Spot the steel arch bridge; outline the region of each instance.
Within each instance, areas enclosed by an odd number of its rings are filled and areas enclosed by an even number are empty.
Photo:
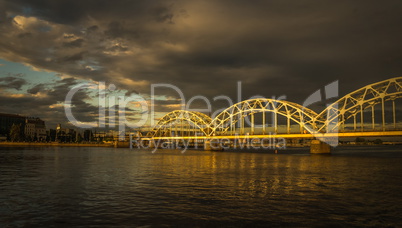
[[[357,90],[346,95],[330,105],[324,110],[318,114],[312,110],[301,105],[289,101],[261,98],[246,100],[235,104],[222,111],[213,119],[203,113],[183,110],[177,110],[169,113],[162,117],[146,137],[164,138],[175,137],[175,138],[195,136],[212,137],[225,135],[232,136],[237,129],[240,134],[245,134],[245,119],[250,117],[251,121],[248,120],[250,133],[254,136],[255,122],[254,114],[262,113],[262,135],[266,135],[266,129],[265,114],[270,113],[273,117],[274,134],[277,133],[278,126],[277,119],[279,115],[286,119],[286,133],[280,136],[298,135],[296,137],[312,137],[312,135],[336,132],[339,136],[370,136],[393,135],[402,135],[402,132],[397,132],[397,110],[402,108],[397,106],[395,100],[402,97],[402,77],[397,77],[371,84]],[[298,125],[301,134],[290,132],[291,123]],[[352,126],[355,133],[338,133],[345,132],[345,125]],[[386,123],[391,121],[388,117],[392,116],[392,127],[388,129]],[[372,134],[362,134],[368,130],[372,131]],[[380,132],[391,132],[391,134],[384,134]],[[366,112],[371,112],[371,115],[365,115]],[[354,123],[346,123],[352,119]],[[374,110],[378,106],[381,110]],[[377,111],[380,115],[375,115]],[[376,120],[376,116],[381,121]],[[380,131],[376,128],[381,127]]]
[[[180,110],[176,110],[167,114],[160,119],[152,130],[152,131],[148,133],[148,137],[167,137],[178,136],[178,135],[182,136],[186,133],[194,133],[194,136],[197,132],[201,132],[204,135],[209,135],[210,131],[209,130],[209,126],[212,121],[210,117],[204,114],[199,112]],[[172,133],[175,132],[175,135]]]
[[[318,131],[332,132],[335,131],[344,131],[345,123],[348,119],[353,118],[353,130],[357,131],[357,119],[360,119],[360,130],[363,131],[365,126],[364,115],[366,110],[371,111],[371,129],[374,130],[376,126],[375,111],[375,106],[377,105],[381,106],[381,130],[386,131],[386,118],[385,114],[386,112],[385,103],[389,100],[392,104],[392,116],[393,128],[396,129],[396,109],[395,100],[402,97],[402,77],[397,77],[368,85],[346,95],[330,105],[318,115],[316,120],[317,126],[319,122],[324,123],[319,126]]]
[[[274,133],[278,133],[278,115],[284,116],[286,119],[286,124],[287,134],[290,134],[291,121],[295,122],[299,125],[301,133],[305,130],[310,131],[315,128],[315,121],[317,113],[310,109],[304,107],[298,104],[286,101],[262,98],[257,98],[243,101],[235,104],[224,110],[212,120],[210,125],[211,131],[211,135],[222,135],[228,132],[232,135],[236,130],[236,123],[240,128],[240,134],[244,133],[245,117],[250,116],[251,118],[250,125],[252,135],[254,134],[255,122],[254,114],[258,113],[262,113],[262,133],[266,135],[266,118],[265,114],[268,112],[273,114],[273,119]]]

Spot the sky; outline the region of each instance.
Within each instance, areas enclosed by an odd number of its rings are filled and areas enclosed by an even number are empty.
[[[213,111],[230,105],[212,100],[218,96],[227,96],[237,103],[239,96],[237,92],[241,84],[241,101],[257,95],[269,98],[286,97],[287,100],[301,104],[309,95],[334,81],[339,81],[339,95],[341,96],[372,83],[402,75],[402,2],[397,0],[381,1],[327,1],[299,0],[258,1],[233,0],[229,1],[195,0],[186,1],[60,0],[0,0],[0,112],[39,117],[46,121],[48,128],[54,128],[57,123],[71,127],[64,110],[66,96],[73,87],[83,83],[90,83],[90,88],[79,90],[73,97],[73,112],[76,119],[84,123],[99,120],[99,85],[105,85],[107,95],[133,97],[134,102],[123,110],[134,122],[143,111],[135,100],[142,97],[150,106],[151,86],[157,84],[170,84],[182,91],[186,102],[196,95],[205,96],[212,104]],[[156,101],[152,108],[157,112],[151,117],[156,119],[171,111],[180,108],[180,98],[174,89],[161,87],[154,92]],[[205,104],[199,101],[194,103],[193,108],[203,108]]]

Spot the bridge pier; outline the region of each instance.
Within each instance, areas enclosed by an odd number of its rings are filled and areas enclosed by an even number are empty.
[[[215,141],[212,139],[205,139],[204,142],[204,150],[207,151],[219,151],[223,150],[222,145],[218,142],[220,141]]]
[[[313,154],[329,154],[331,153],[331,149],[330,145],[326,144],[326,143],[316,139],[312,140],[311,139],[310,149],[310,153]]]
[[[152,139],[150,140],[149,141],[149,147],[150,149],[154,149],[156,146],[156,144],[154,140]]]

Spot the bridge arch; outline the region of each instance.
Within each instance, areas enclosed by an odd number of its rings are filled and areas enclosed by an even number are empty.
[[[269,112],[274,114],[274,128],[276,133],[278,128],[277,121],[277,114],[284,116],[287,120],[287,131],[289,134],[291,120],[297,123],[300,127],[301,133],[305,130],[312,133],[315,133],[315,121],[317,113],[312,110],[295,103],[286,101],[264,98],[257,98],[243,101],[235,104],[224,110],[213,119],[210,125],[211,131],[210,136],[215,135],[221,135],[229,131],[234,133],[236,123],[240,120],[240,128],[244,128],[244,118],[251,115],[251,134],[254,134],[254,114],[259,113],[263,113],[262,124],[263,130],[262,130],[265,135],[265,125],[266,127],[265,118],[265,113]]]
[[[208,127],[211,122],[212,121],[210,117],[202,113],[193,111],[180,110],[176,110],[168,113],[160,119],[159,119],[157,123],[152,130],[148,133],[148,137],[156,137],[173,136],[171,132],[178,132],[178,131],[182,132],[187,131],[185,132],[190,132],[192,126],[192,132],[200,131],[203,135],[207,135],[210,133]]]
[[[365,125],[364,120],[365,119],[364,112],[371,108],[371,120],[372,128],[374,129],[376,124],[375,119],[375,105],[381,105],[381,122],[382,130],[385,130],[385,102],[390,101],[392,102],[392,111],[394,128],[396,128],[396,113],[395,100],[402,97],[402,77],[396,77],[368,85],[352,92],[346,95],[330,105],[327,108],[317,115],[316,119],[316,123],[323,123],[318,128],[319,131],[331,132],[336,131],[341,127],[343,128],[345,123],[348,119],[353,118],[353,127],[355,131],[357,127],[357,119],[360,119],[360,127],[362,131]]]

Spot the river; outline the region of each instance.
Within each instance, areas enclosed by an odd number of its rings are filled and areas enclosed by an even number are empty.
[[[310,155],[307,149],[290,149],[276,154],[272,151],[238,151],[208,152],[200,150],[190,150],[183,153],[179,150],[159,150],[154,153],[148,150],[114,148],[52,147],[24,148],[0,148],[0,227],[167,227],[171,226],[202,227],[227,226],[231,227],[254,226],[282,227],[287,226],[308,227],[347,226],[402,226],[402,147],[392,146],[373,147],[340,147],[335,149],[331,155]]]

